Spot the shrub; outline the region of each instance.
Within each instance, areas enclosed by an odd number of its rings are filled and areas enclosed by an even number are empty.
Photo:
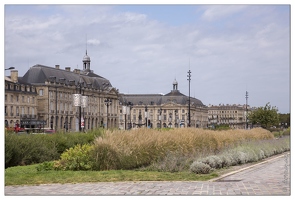
[[[177,172],[187,170],[189,170],[190,166],[190,165],[193,161],[193,155],[185,155],[175,152],[176,153],[168,152],[166,156],[163,158],[161,158],[153,163],[147,167],[146,167],[141,170],[152,170],[156,171],[173,172]]]
[[[45,134],[47,135],[39,134],[33,135],[29,134],[25,134],[19,135],[14,133],[10,134],[9,133],[5,134],[5,168],[20,165],[27,165],[35,163],[41,163],[46,161],[50,161],[59,159],[61,154],[66,150],[78,144],[87,144],[93,142],[94,138],[103,134],[103,130],[95,130],[90,133],[67,133]]]
[[[226,167],[233,166],[237,164],[236,160],[234,159],[231,153],[226,152],[222,154],[221,153],[220,158],[222,162],[222,167]]]
[[[58,161],[56,161],[54,166],[56,169],[67,170],[71,170],[75,171],[80,170],[92,170],[94,166],[94,160],[92,155],[93,149],[93,145],[86,144],[82,145],[79,144],[67,150],[63,153],[61,155],[61,159]]]
[[[212,168],[221,168],[223,163],[222,164],[222,159],[217,156],[213,155],[200,160],[200,162],[201,162],[208,165]]]
[[[37,171],[47,171],[55,169],[54,168],[54,162],[52,161],[48,162],[44,162],[38,165],[36,168]]]
[[[190,167],[190,171],[195,173],[198,174],[207,174],[211,172],[212,171],[211,167],[207,164],[197,161],[196,161],[192,163]]]

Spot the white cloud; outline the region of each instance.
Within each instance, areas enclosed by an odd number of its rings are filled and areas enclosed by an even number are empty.
[[[206,20],[211,21],[218,20],[222,20],[222,18],[224,18],[240,12],[244,9],[246,9],[246,6],[242,5],[212,5],[208,6],[204,6],[205,10],[202,16],[203,19]]]

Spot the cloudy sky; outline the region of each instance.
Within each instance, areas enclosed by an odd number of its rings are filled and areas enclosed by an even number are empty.
[[[268,101],[272,105],[278,107],[280,113],[290,113],[290,72],[291,68],[290,63],[290,5],[248,5],[214,5],[197,4],[185,5],[128,5],[124,4],[104,5],[95,5],[4,5],[4,63],[5,69],[13,65],[19,72],[19,76],[23,76],[29,68],[36,64],[40,64],[53,67],[58,64],[63,69],[67,67],[82,69],[82,60],[87,48],[87,52],[91,59],[91,68],[97,74],[109,79],[113,86],[122,93],[135,94],[146,94],[167,93],[171,91],[174,79],[178,80],[178,89],[185,95],[189,94],[189,83],[187,79],[188,71],[191,70],[191,96],[200,99],[205,105],[232,104],[246,104],[245,93],[249,92],[248,105],[257,107],[264,106]],[[9,71],[5,71],[5,75],[9,75]]]

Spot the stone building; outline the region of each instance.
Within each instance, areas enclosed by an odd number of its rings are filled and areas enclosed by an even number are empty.
[[[209,105],[208,108],[208,123],[210,127],[213,127],[217,125],[228,125],[232,128],[244,129],[246,126],[246,105],[239,105],[233,104],[234,105],[225,104],[227,105],[221,104],[217,106],[213,105]],[[251,111],[249,104],[247,108],[248,112],[252,112]]]
[[[188,118],[189,108],[188,103],[189,97],[181,93],[178,89],[178,82],[174,79],[173,86],[173,90],[165,95],[159,94],[120,94],[119,101],[120,101],[119,116],[119,129],[127,129],[136,127],[147,126],[151,128],[169,127],[173,128],[186,127],[188,126]],[[208,110],[206,106],[199,100],[195,98],[191,97],[190,100],[191,104],[190,108],[191,118],[191,127],[198,127],[203,128],[207,127],[208,121]]]
[[[44,122],[37,119],[38,108],[37,105],[37,96],[36,87],[28,83],[23,82],[21,78],[18,77],[18,70],[11,70],[11,77],[5,77],[5,127],[12,130],[16,127],[29,128],[37,128],[40,124],[44,124]]]
[[[113,87],[112,86],[109,80],[94,73],[90,68],[90,57],[88,56],[86,50],[86,54],[83,59],[83,70],[75,69],[72,72],[70,67],[66,67],[62,70],[58,64],[54,67],[43,66],[38,64],[30,68],[22,78],[22,81],[27,83],[33,86],[37,92],[36,99],[37,101],[38,119],[46,121],[47,128],[56,130],[75,131],[79,131],[79,124],[81,123],[83,129],[87,130],[105,126],[109,128],[118,127],[118,114],[117,114],[119,105],[118,96],[118,90]],[[73,94],[81,94],[88,97],[88,105],[84,108],[74,106],[73,101]],[[105,103],[106,98],[112,101],[108,106]],[[81,115],[81,121],[79,120]]]

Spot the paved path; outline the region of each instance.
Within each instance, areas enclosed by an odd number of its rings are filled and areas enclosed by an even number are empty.
[[[158,182],[154,181],[148,182],[106,182],[90,183],[68,184],[53,184],[33,186],[5,186],[5,195],[10,195],[14,196],[23,195],[28,195],[32,196],[39,195],[81,195],[85,196],[90,195],[154,195],[268,195],[290,195],[290,154],[287,153],[261,163],[222,177],[221,178],[209,181],[181,181],[171,182],[165,181]]]

